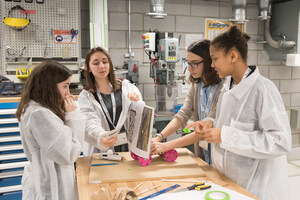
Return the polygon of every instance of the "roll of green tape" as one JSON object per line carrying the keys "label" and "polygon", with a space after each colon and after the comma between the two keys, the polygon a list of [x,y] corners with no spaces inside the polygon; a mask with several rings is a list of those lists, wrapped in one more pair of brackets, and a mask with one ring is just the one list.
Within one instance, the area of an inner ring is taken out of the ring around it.
{"label": "roll of green tape", "polygon": [[229,194],[225,193],[227,192],[219,191],[209,191],[211,192],[207,192],[205,196],[205,200],[230,200],[230,198]]}

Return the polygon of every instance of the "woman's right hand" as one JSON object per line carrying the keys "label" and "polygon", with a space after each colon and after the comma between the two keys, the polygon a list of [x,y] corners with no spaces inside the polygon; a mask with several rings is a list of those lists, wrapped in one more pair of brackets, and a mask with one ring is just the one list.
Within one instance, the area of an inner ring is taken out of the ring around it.
{"label": "woman's right hand", "polygon": [[110,147],[114,146],[117,140],[118,136],[116,136],[110,139],[107,139],[101,138],[101,142],[103,143],[105,147]]}
{"label": "woman's right hand", "polygon": [[66,112],[71,112],[75,110],[76,110],[77,107],[75,103],[75,98],[71,95],[67,96],[64,100],[64,107]]}
{"label": "woman's right hand", "polygon": [[166,143],[158,142],[153,142],[151,145],[151,154],[163,153],[171,149],[172,149],[166,141]]}
{"label": "woman's right hand", "polygon": [[210,121],[197,121],[186,126],[186,128],[189,128],[194,127],[194,132],[197,134],[203,134],[206,132],[203,132],[203,130],[208,129],[213,127],[213,122],[209,120]]}

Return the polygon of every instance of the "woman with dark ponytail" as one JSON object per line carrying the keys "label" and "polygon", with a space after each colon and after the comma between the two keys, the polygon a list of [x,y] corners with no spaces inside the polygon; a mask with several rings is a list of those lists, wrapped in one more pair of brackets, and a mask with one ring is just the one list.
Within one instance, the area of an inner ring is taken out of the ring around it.
{"label": "woman with dark ponytail", "polygon": [[[212,127],[203,129],[197,133],[203,134],[203,138],[209,143],[211,143],[211,155],[213,166],[261,200],[288,200],[288,188],[287,161],[286,154],[291,150],[291,132],[288,118],[280,93],[272,81],[260,75],[259,70],[256,66],[247,66],[247,54],[248,50],[247,41],[251,38],[246,34],[241,32],[237,27],[233,26],[226,32],[218,36],[211,42],[210,53],[212,60],[212,66],[217,72],[220,78],[225,78],[224,84],[217,105],[217,111]],[[190,126],[200,127],[202,122],[196,122]]]}

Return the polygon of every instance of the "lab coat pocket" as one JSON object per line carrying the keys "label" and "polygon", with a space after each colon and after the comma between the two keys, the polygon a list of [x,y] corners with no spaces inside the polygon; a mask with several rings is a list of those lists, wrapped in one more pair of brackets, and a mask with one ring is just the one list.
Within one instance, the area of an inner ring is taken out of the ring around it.
{"label": "lab coat pocket", "polygon": [[243,131],[253,131],[255,126],[255,124],[253,123],[246,123],[237,121],[233,119],[231,119],[230,126],[240,130]]}

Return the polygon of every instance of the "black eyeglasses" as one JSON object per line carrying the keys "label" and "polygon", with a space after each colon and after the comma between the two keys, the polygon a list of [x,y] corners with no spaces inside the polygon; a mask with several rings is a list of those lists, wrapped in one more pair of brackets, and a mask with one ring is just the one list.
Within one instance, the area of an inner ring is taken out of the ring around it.
{"label": "black eyeglasses", "polygon": [[201,65],[201,63],[205,61],[203,60],[197,63],[191,63],[187,61],[185,63],[187,67],[191,67],[193,69],[198,69],[200,63]]}

